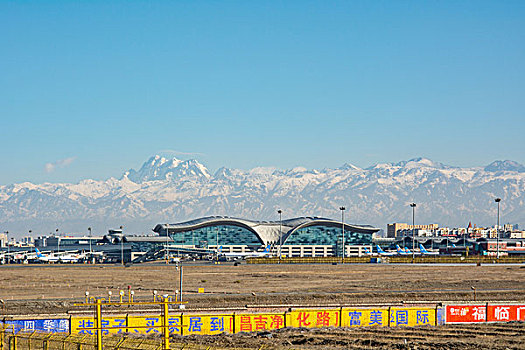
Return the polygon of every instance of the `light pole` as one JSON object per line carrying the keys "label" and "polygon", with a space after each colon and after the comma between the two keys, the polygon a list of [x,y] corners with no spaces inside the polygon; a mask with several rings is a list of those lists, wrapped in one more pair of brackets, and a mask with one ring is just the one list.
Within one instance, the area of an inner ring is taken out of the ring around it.
{"label": "light pole", "polygon": [[415,217],[415,211],[416,203],[412,203],[411,202],[410,207],[412,207],[412,259],[416,258],[415,257]]}
{"label": "light pole", "polygon": [[7,264],[9,264],[10,253],[9,240],[9,231],[5,231],[7,241],[6,245],[7,243],[7,255],[8,253],[7,260]]}
{"label": "light pole", "polygon": [[[31,238],[32,230],[27,231],[29,232],[29,236],[28,245],[31,244]],[[33,248],[31,246],[31,253],[33,252]]]}
{"label": "light pole", "polygon": [[124,236],[123,231],[123,227],[121,224],[120,228],[121,232],[121,262],[124,267],[124,255],[123,242]]}
{"label": "light pole", "polygon": [[216,258],[218,264],[219,258],[219,228],[220,227],[216,226]]}
{"label": "light pole", "polygon": [[279,209],[277,212],[279,215],[279,220],[280,224],[279,229],[279,237],[280,241],[279,248],[279,261],[281,261],[282,249],[282,210]]}
{"label": "light pole", "polygon": [[169,233],[169,225],[170,224],[166,223],[166,247],[165,251],[166,259],[166,264],[169,264],[169,253],[168,249]]}
{"label": "light pole", "polygon": [[60,237],[58,231],[59,233],[59,229],[57,227],[55,231],[56,232],[57,244],[57,253],[60,253]]}
{"label": "light pole", "polygon": [[345,243],[344,226],[344,212],[346,208],[343,206],[339,208],[341,210],[342,218],[342,259],[346,258],[345,257]]}
{"label": "light pole", "polygon": [[500,206],[501,198],[496,198],[495,201],[497,204],[497,224],[496,228],[497,248],[497,259],[499,259],[499,222],[500,210]]}
{"label": "light pole", "polygon": [[90,255],[90,259],[93,259],[92,248],[92,231],[91,227],[88,227],[89,235],[89,245]]}

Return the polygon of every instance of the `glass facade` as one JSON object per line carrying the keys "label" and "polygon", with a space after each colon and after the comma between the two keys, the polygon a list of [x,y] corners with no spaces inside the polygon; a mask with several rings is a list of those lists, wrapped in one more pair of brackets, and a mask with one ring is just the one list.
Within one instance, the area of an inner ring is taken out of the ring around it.
{"label": "glass facade", "polygon": [[175,241],[171,244],[180,245],[188,245],[205,248],[211,245],[215,246],[218,242],[219,245],[240,245],[259,246],[263,244],[256,234],[249,230],[243,227],[234,225],[215,225],[198,228],[194,230],[170,234],[170,237]]}
{"label": "glass facade", "polygon": [[145,252],[150,250],[164,245],[166,243],[148,242],[133,242],[131,243],[132,249],[132,251],[137,252]]}
{"label": "glass facade", "polygon": [[[338,255],[342,256],[342,226],[314,225],[310,226],[304,227],[295,231],[285,240],[284,245],[328,245],[335,246]],[[372,244],[372,234],[354,232],[345,226],[345,245],[368,245]]]}

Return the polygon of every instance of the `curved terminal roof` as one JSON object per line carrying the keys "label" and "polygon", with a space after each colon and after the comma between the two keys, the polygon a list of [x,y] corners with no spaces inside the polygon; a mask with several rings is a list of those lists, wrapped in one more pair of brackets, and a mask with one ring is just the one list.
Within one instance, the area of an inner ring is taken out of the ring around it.
{"label": "curved terminal roof", "polygon": [[[210,216],[180,223],[170,224],[157,224],[153,230],[161,235],[165,235],[167,225],[170,234],[194,230],[205,227],[220,225],[229,225],[243,227],[257,235],[263,244],[267,244],[279,241],[280,236],[279,231],[280,224],[282,223],[283,243],[287,237],[297,230],[305,227],[318,225],[331,226],[341,226],[341,222],[331,219],[316,217],[301,217],[279,221],[255,221],[224,216]],[[345,224],[345,230],[368,234],[372,234],[380,230],[380,229],[367,225]]]}

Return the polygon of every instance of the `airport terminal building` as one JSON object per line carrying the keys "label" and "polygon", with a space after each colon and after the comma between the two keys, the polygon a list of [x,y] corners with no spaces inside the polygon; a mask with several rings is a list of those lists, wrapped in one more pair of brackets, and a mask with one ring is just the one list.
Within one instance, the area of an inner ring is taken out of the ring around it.
{"label": "airport terminal building", "polygon": [[174,224],[159,224],[152,230],[168,240],[171,246],[186,248],[203,248],[214,250],[221,246],[224,253],[242,253],[262,249],[271,244],[273,254],[277,254],[282,241],[282,248],[281,252],[283,256],[296,257],[342,256],[344,248],[346,256],[365,256],[364,248],[371,250],[373,234],[380,229],[365,225],[344,224],[344,236],[342,222],[324,218],[314,217],[302,217],[278,221],[257,221],[221,216],[211,216]]}

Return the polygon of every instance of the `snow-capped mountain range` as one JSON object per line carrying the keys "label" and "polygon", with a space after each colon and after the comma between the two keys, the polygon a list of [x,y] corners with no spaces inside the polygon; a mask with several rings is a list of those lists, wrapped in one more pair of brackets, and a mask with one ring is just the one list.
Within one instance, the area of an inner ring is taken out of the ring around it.
{"label": "snow-capped mountain range", "polygon": [[449,166],[423,158],[419,158],[393,163],[377,164],[365,169],[348,164],[336,169],[310,170],[301,167],[285,170],[274,168],[257,168],[246,170],[220,168],[212,175],[207,168],[196,160],[167,159],[156,155],[147,160],[138,171],[132,169],[124,173],[121,178],[111,178],[104,181],[84,180],[77,183],[54,183],[34,184],[29,182],[0,186],[0,232],[7,230],[25,235],[30,228],[36,233],[43,234],[53,231],[57,227],[63,232],[85,232],[89,226],[94,228],[94,232],[105,233],[107,229],[124,225],[127,232],[148,233],[158,223],[185,221],[203,216],[222,215],[259,220],[278,220],[277,209],[283,209],[283,218],[302,216],[316,216],[340,218],[339,206],[344,205],[346,222],[370,224],[383,229],[388,222],[411,222],[411,210],[408,203],[417,202],[416,223],[438,223],[444,226],[466,226],[469,221],[485,226],[494,225],[496,221],[496,206],[493,198],[502,197],[500,223],[517,223],[525,227],[525,166],[512,161],[496,161],[485,167],[462,168]]}

